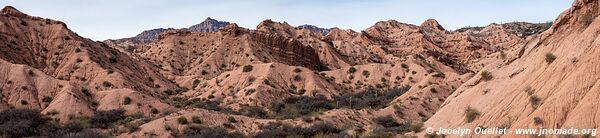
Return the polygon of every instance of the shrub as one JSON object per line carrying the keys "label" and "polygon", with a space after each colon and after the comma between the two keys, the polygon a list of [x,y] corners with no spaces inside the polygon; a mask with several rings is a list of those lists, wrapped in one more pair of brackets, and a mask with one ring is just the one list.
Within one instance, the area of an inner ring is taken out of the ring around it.
{"label": "shrub", "polygon": [[198,85],[200,82],[200,80],[196,79],[195,79],[192,84],[192,89],[195,89]]}
{"label": "shrub", "polygon": [[535,125],[539,125],[543,123],[542,119],[539,117],[534,117],[533,120]]}
{"label": "shrub", "polygon": [[67,132],[73,133],[76,132],[80,132],[84,130],[85,128],[83,123],[85,122],[79,121],[70,121],[66,123],[63,127],[63,129]]}
{"label": "shrub", "polygon": [[112,85],[113,84],[107,81],[105,81],[101,84],[105,87],[111,87]]}
{"label": "shrub", "polygon": [[182,116],[178,118],[177,121],[179,124],[188,124],[188,122],[187,118],[186,118]]}
{"label": "shrub", "polygon": [[348,73],[355,73],[357,71],[356,67],[355,69],[353,65],[352,67],[349,68]]}
{"label": "shrub", "polygon": [[227,118],[230,123],[235,123],[238,121],[232,116],[230,116]]}
{"label": "shrub", "polygon": [[301,81],[302,79],[301,75],[297,74],[293,76],[293,80],[296,81]]}
{"label": "shrub", "polygon": [[529,99],[530,102],[532,107],[533,108],[535,109],[539,106],[541,99],[535,95],[531,95]]}
{"label": "shrub", "polygon": [[28,137],[40,135],[40,127],[47,127],[48,119],[39,113],[39,111],[28,109],[11,109],[0,112],[0,134],[4,137]]}
{"label": "shrub", "polygon": [[556,58],[556,56],[551,53],[547,53],[545,56],[545,59],[548,64],[551,64]]}
{"label": "shrub", "polygon": [[107,74],[111,74],[115,72],[111,69],[108,69],[107,72]]}
{"label": "shrub", "polygon": [[437,72],[437,73],[433,75],[433,77],[444,78],[445,78],[445,74],[442,72]]}
{"label": "shrub", "polygon": [[422,122],[418,122],[416,123],[412,123],[409,129],[411,131],[416,133],[420,132],[422,128],[424,125],[424,123]]}
{"label": "shrub", "polygon": [[59,114],[60,113],[56,110],[54,109],[49,111],[45,114],[48,115],[50,115],[51,116]]}
{"label": "shrub", "polygon": [[150,112],[153,114],[158,114],[159,112],[159,110],[155,108],[151,108]]}
{"label": "shrub", "polygon": [[184,137],[193,138],[240,138],[245,137],[244,135],[238,132],[230,132],[223,128],[210,128],[202,126],[193,125],[184,129],[183,133]]}
{"label": "shrub", "polygon": [[184,45],[185,43],[181,40],[179,40],[179,45]]}
{"label": "shrub", "polygon": [[80,48],[76,48],[75,51],[77,53],[81,52],[81,49]]}
{"label": "shrub", "polygon": [[53,101],[53,98],[49,96],[44,96],[42,99],[43,102],[49,103]]}
{"label": "shrub", "polygon": [[435,88],[431,88],[430,91],[432,93],[437,93],[438,92]]}
{"label": "shrub", "polygon": [[366,77],[367,79],[370,75],[369,71],[365,70],[362,72],[362,75]]}
{"label": "shrub", "polygon": [[295,68],[293,71],[293,72],[298,73],[302,72],[303,71],[299,68]]}
{"label": "shrub", "polygon": [[260,118],[266,118],[268,114],[268,112],[264,110],[263,109],[263,108],[256,106],[241,106],[239,111],[238,109],[238,112],[242,115],[251,117]]}
{"label": "shrub", "polygon": [[249,72],[253,70],[253,66],[251,65],[246,65],[244,66],[243,67],[243,72]]}
{"label": "shrub", "polygon": [[109,61],[111,63],[117,63],[118,62],[117,58],[118,58],[116,54],[112,54],[111,56],[110,54]]}
{"label": "shrub", "polygon": [[35,76],[35,72],[32,70],[28,70],[27,73],[31,76]]}
{"label": "shrub", "polygon": [[465,119],[467,123],[471,123],[472,122],[479,116],[480,116],[480,112],[477,110],[469,106],[467,108],[466,106],[465,113]]}
{"label": "shrub", "polygon": [[402,68],[408,69],[409,67],[407,64],[403,63],[401,65]]}
{"label": "shrub", "polygon": [[392,127],[396,127],[402,125],[396,121],[393,117],[389,116],[381,116],[383,117],[378,117],[373,119],[374,122],[382,126],[387,128]]}
{"label": "shrub", "polygon": [[481,75],[481,79],[485,81],[488,81],[493,79],[493,77],[492,73],[484,70],[485,71],[482,71],[480,75]]}
{"label": "shrub", "polygon": [[293,126],[279,122],[272,122],[260,127],[261,131],[257,133],[254,137],[282,137],[316,137],[320,136],[327,137],[335,137],[333,136],[326,136],[329,135],[335,135],[341,133],[342,131],[330,124],[325,123],[321,123],[315,124],[309,127],[301,127]]}
{"label": "shrub", "polygon": [[105,111],[100,111],[96,112],[93,116],[91,116],[89,121],[91,125],[99,128],[103,128],[105,129],[112,125],[114,123],[120,120],[124,119],[124,115],[125,111],[124,109],[115,109],[111,110]]}
{"label": "shrub", "polygon": [[127,105],[131,103],[131,98],[127,96],[125,98],[124,96],[123,103],[125,105]]}
{"label": "shrub", "polygon": [[195,116],[192,117],[192,122],[196,124],[201,124],[202,122],[200,118],[201,117]]}
{"label": "shrub", "polygon": [[593,21],[594,19],[593,15],[588,13],[589,14],[584,14],[586,15],[582,16],[582,21],[585,26],[589,26]]}
{"label": "shrub", "polygon": [[77,57],[76,62],[78,62],[79,63],[83,61],[82,59],[78,58]]}

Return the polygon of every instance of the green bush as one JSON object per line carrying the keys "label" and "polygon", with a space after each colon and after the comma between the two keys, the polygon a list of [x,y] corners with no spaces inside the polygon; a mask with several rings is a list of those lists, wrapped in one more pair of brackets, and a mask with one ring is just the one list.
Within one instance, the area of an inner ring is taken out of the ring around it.
{"label": "green bush", "polygon": [[107,128],[116,122],[120,120],[124,119],[125,115],[124,117],[125,110],[123,109],[112,109],[114,110],[103,111],[99,111],[94,114],[94,115],[90,117],[89,121],[91,125],[95,127],[102,128],[106,129]]}
{"label": "green bush", "polygon": [[381,116],[383,117],[378,117],[373,119],[374,122],[382,126],[387,128],[392,127],[396,127],[402,125],[396,121],[393,117],[389,116]]}
{"label": "green bush", "polygon": [[251,65],[246,65],[244,66],[243,67],[243,72],[249,72],[253,70],[253,66]]}
{"label": "green bush", "polygon": [[195,89],[198,85],[200,82],[200,80],[196,79],[195,79],[192,84],[192,89]]}
{"label": "green bush", "polygon": [[445,74],[442,72],[437,72],[437,73],[433,75],[433,77],[444,78],[445,78]]}
{"label": "green bush", "polygon": [[470,123],[474,121],[477,117],[481,115],[479,111],[469,106],[465,109],[465,119],[467,123]]}
{"label": "green bush", "polygon": [[543,123],[542,119],[539,117],[534,117],[533,120],[535,125],[539,125]]}
{"label": "green bush", "polygon": [[367,79],[370,75],[369,71],[365,70],[362,72],[362,75],[366,77]]}
{"label": "green bush", "polygon": [[236,123],[237,121],[233,116],[229,116],[228,119],[229,122],[232,123]]}
{"label": "green bush", "polygon": [[552,63],[556,58],[556,56],[551,53],[547,53],[545,56],[545,59],[548,64]]}
{"label": "green bush", "polygon": [[588,14],[583,15],[582,17],[582,21],[585,26],[589,26],[593,21],[594,19],[593,15],[588,13]]}
{"label": "green bush", "polygon": [[293,72],[298,73],[302,72],[303,71],[299,68],[295,68],[293,71]]}
{"label": "green bush", "polygon": [[402,68],[408,69],[409,67],[407,64],[403,63],[401,65]]}
{"label": "green bush", "polygon": [[42,99],[43,102],[49,103],[53,101],[53,98],[49,96],[44,96]]}
{"label": "green bush", "polygon": [[357,71],[356,67],[355,69],[353,65],[352,67],[349,68],[348,73],[355,73]]}
{"label": "green bush", "polygon": [[296,81],[301,81],[302,79],[301,75],[297,74],[293,76],[293,80]]}
{"label": "green bush", "polygon": [[188,124],[188,122],[187,118],[186,118],[182,116],[183,117],[179,117],[177,120],[178,123],[181,124]]}
{"label": "green bush", "polygon": [[539,105],[541,101],[541,99],[535,95],[531,95],[529,99],[529,100],[531,104],[532,108],[536,109]]}
{"label": "green bush", "polygon": [[201,124],[202,122],[200,118],[201,117],[195,116],[192,117],[192,122],[196,124]]}
{"label": "green bush", "polygon": [[125,98],[124,96],[123,103],[125,105],[127,105],[131,103],[132,99],[130,97],[126,96]]}
{"label": "green bush", "polygon": [[493,79],[493,77],[492,73],[484,70],[485,71],[482,71],[480,75],[481,75],[481,79],[485,81],[488,81]]}
{"label": "green bush", "polygon": [[105,81],[101,84],[105,87],[111,87],[112,85],[113,84],[107,81]]}
{"label": "green bush", "polygon": [[150,112],[153,114],[158,114],[159,112],[159,110],[155,108],[151,108]]}

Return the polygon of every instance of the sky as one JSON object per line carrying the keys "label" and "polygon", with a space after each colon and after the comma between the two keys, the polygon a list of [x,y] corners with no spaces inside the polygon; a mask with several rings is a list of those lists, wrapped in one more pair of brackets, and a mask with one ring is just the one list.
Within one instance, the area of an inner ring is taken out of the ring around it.
{"label": "sky", "polygon": [[0,0],[0,6],[10,5],[30,15],[59,20],[65,22],[69,28],[82,36],[96,40],[116,39],[134,36],[145,30],[157,28],[182,28],[197,24],[209,17],[214,19],[236,23],[240,26],[253,29],[262,21],[266,19],[282,22],[284,21],[294,26],[306,24],[314,25],[325,28],[338,27],[344,29],[363,30],[373,25],[378,21],[383,21],[393,19],[401,22],[419,25],[425,20],[430,18],[438,20],[442,26],[450,30],[468,26],[483,26],[493,23],[503,23],[516,21],[537,22],[545,22],[552,21],[562,12],[571,6],[573,0]]}

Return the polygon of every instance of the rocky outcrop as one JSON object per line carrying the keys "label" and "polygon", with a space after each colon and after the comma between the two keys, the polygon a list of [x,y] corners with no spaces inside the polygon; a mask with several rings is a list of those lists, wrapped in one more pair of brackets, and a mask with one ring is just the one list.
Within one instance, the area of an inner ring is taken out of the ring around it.
{"label": "rocky outcrop", "polygon": [[220,29],[218,28],[224,27],[230,24],[229,22],[219,21],[209,17],[199,24],[194,25],[187,28],[189,30],[193,32],[216,32]]}
{"label": "rocky outcrop", "polygon": [[[170,28],[166,29],[162,28],[155,29],[147,30],[133,37],[129,38],[125,38],[113,40],[110,39],[103,42],[109,45],[109,46],[121,49],[126,52],[133,52],[133,50],[138,49],[142,45],[150,43],[156,41],[161,33],[174,29]],[[187,28],[182,28],[194,32],[217,32],[221,28],[226,26],[230,24],[229,22],[219,21],[209,17],[199,24],[194,25]]]}
{"label": "rocky outcrop", "polygon": [[307,29],[314,32],[321,34],[321,35],[325,36],[329,33],[331,29],[321,28],[318,27],[313,25],[301,25],[299,26],[298,27],[298,28]]}

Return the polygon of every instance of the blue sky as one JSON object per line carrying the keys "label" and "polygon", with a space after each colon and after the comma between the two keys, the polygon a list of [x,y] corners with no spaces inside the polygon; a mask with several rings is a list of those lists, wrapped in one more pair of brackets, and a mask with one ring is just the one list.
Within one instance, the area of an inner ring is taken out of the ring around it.
{"label": "blue sky", "polygon": [[207,17],[236,23],[241,26],[254,29],[259,22],[266,19],[271,19],[275,21],[285,21],[292,25],[311,24],[326,28],[335,27],[357,30],[363,30],[371,26],[378,21],[393,19],[404,23],[418,24],[429,18],[437,19],[446,29],[454,29],[466,26],[481,26],[493,23],[502,23],[515,21],[542,22],[552,21],[563,11],[570,7],[572,0],[426,0],[301,0],[171,0],[0,0],[0,6],[12,5],[21,11],[31,15],[60,20],[66,23],[70,29],[85,37],[97,40],[103,40],[113,38],[121,38],[134,36],[144,30],[156,28],[183,28],[199,23]]}

